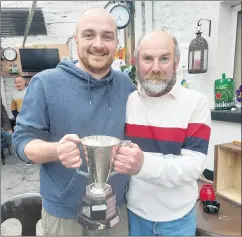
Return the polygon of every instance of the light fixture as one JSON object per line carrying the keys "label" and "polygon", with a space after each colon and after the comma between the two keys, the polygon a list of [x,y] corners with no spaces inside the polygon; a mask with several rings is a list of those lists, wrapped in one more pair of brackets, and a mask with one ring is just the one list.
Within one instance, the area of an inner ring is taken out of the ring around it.
{"label": "light fixture", "polygon": [[[200,19],[197,24],[197,32],[196,33],[197,37],[191,41],[190,46],[189,44],[188,59],[188,73],[193,74],[206,73],[208,68],[208,44],[206,40],[201,36],[202,32],[200,31],[202,27],[200,22],[203,20],[209,21],[209,36],[210,38],[211,30],[211,20],[205,19]],[[199,30],[198,28],[199,26],[200,28]]]}

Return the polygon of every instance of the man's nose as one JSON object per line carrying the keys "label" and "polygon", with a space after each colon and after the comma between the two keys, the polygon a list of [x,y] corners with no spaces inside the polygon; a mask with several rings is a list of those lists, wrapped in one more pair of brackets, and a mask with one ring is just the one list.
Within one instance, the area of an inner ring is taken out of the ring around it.
{"label": "man's nose", "polygon": [[103,43],[101,37],[97,36],[99,37],[96,37],[93,43],[93,47],[99,48],[103,47]]}
{"label": "man's nose", "polygon": [[158,60],[154,60],[153,67],[152,68],[152,72],[156,73],[161,72],[160,64]]}

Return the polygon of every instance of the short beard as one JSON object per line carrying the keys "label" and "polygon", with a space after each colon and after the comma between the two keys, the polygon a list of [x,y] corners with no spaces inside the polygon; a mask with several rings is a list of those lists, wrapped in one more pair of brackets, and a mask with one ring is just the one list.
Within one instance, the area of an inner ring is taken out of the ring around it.
{"label": "short beard", "polygon": [[138,71],[136,79],[137,81],[140,85],[141,89],[143,89],[148,96],[155,97],[163,96],[171,91],[176,82],[176,76],[175,65],[174,68],[174,72],[173,76],[169,79],[165,76],[167,75],[155,74],[153,74],[147,78],[141,79],[139,73],[139,69]]}
{"label": "short beard", "polygon": [[111,58],[108,60],[106,65],[103,66],[105,67],[100,68],[92,67],[89,62],[87,58],[86,57],[82,57],[78,51],[78,55],[81,62],[86,69],[91,72],[95,74],[101,74],[105,72],[110,70],[114,59]]}
{"label": "short beard", "polygon": [[166,94],[171,91],[176,81],[176,77],[175,75],[168,81],[162,81],[158,83],[158,82],[155,83],[147,81],[140,82],[141,87],[143,88],[147,95],[152,96],[161,96]]}

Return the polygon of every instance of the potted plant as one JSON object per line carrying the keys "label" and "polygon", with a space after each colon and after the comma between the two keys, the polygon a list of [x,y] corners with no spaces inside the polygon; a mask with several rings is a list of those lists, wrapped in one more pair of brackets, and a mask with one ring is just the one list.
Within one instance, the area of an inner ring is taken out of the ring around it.
{"label": "potted plant", "polygon": [[123,66],[121,67],[121,71],[124,71],[122,72],[127,73],[130,78],[133,82],[135,84],[137,84],[136,79],[135,81],[136,75],[135,59],[133,58],[132,57],[131,64],[130,66]]}

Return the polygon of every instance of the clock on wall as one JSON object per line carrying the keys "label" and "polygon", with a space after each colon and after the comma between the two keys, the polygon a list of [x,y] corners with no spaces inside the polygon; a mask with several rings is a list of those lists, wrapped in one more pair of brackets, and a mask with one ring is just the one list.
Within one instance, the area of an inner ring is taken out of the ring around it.
{"label": "clock on wall", "polygon": [[125,6],[121,5],[117,5],[115,6],[110,10],[110,14],[113,16],[116,21],[117,27],[119,29],[124,29],[129,23],[130,19],[130,15],[129,11]]}
{"label": "clock on wall", "polygon": [[14,61],[17,57],[17,53],[15,49],[10,47],[6,47],[8,48],[3,49],[3,55],[4,59],[8,60],[9,61]]}

